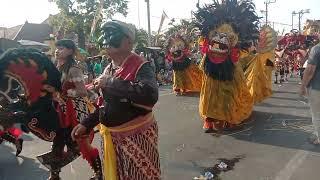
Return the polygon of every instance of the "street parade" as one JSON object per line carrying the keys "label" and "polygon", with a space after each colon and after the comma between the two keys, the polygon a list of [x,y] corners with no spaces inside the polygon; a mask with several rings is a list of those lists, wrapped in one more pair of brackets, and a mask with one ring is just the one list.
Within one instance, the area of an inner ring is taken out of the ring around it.
{"label": "street parade", "polygon": [[0,2],[0,131],[0,180],[203,180],[320,180],[316,168],[320,160],[320,33],[320,16],[316,0],[297,1],[279,0],[117,0],[28,0],[5,0]]}

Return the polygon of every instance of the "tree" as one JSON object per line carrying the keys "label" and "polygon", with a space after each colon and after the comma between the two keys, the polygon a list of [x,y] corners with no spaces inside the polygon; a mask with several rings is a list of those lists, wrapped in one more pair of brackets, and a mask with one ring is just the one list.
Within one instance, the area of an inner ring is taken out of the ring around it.
{"label": "tree", "polygon": [[135,46],[135,50],[138,52],[144,52],[145,49],[148,45],[148,34],[146,30],[142,29],[137,29],[136,27],[136,33]]}
{"label": "tree", "polygon": [[164,39],[168,40],[171,36],[177,33],[181,33],[186,34],[186,36],[190,42],[190,43],[195,42],[198,40],[199,36],[199,31],[196,27],[195,29],[194,22],[192,21],[190,21],[182,19],[180,22],[176,23],[176,22],[173,18],[169,24],[171,26],[164,34]]}
{"label": "tree", "polygon": [[109,19],[117,13],[124,14],[126,17],[127,13],[128,5],[127,7],[128,1],[126,0],[55,0],[56,3],[60,11],[59,15],[53,16],[50,20],[50,24],[54,26],[54,27],[58,27],[59,31],[64,33],[73,32],[77,34],[78,38],[78,44],[80,48],[85,48],[86,38],[89,38],[93,21],[98,17],[98,21],[96,23],[96,32],[98,32],[103,19]]}
{"label": "tree", "polygon": [[191,21],[186,20],[182,19],[181,21],[176,24],[174,23],[176,22],[173,18],[170,23],[168,24],[172,26],[165,32],[165,36],[167,37],[178,32],[182,32],[182,30],[186,33],[191,35],[192,37],[190,38],[195,38],[192,36],[197,36],[197,34],[195,33],[191,33],[195,31],[195,27],[193,22]]}

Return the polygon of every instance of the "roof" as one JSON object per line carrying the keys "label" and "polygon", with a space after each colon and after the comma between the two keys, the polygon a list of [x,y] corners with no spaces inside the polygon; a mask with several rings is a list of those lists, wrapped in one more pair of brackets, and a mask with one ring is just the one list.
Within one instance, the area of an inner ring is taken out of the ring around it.
{"label": "roof", "polygon": [[20,29],[19,31],[13,39],[18,41],[21,40],[29,40],[39,42],[43,42],[48,39],[49,39],[50,35],[53,31],[51,27],[47,24],[35,24],[26,22]]}
{"label": "roof", "polygon": [[4,27],[0,27],[0,38],[13,39],[14,39],[14,38],[19,31],[23,25],[19,25],[9,28]]}
{"label": "roof", "polygon": [[49,47],[49,45],[42,43],[34,41],[26,40],[19,40],[18,42],[23,46],[36,46],[45,47]]}
{"label": "roof", "polygon": [[0,38],[0,49],[5,50],[11,48],[19,47],[20,45],[19,43],[13,40],[8,39]]}

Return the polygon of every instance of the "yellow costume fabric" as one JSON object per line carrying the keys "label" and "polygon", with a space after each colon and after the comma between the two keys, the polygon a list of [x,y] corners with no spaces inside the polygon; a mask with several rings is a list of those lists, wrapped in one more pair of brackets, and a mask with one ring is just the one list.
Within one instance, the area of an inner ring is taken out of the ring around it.
{"label": "yellow costume fabric", "polygon": [[[235,64],[234,77],[233,81],[222,81],[216,80],[205,74],[203,75],[202,84],[202,89],[200,94],[200,98],[199,109],[200,115],[203,119],[208,118],[212,118],[216,120],[225,121],[231,124],[239,124],[245,120],[251,115],[253,107],[253,100],[248,88],[246,84],[245,78],[243,72],[239,63]],[[201,68],[203,69],[204,59],[203,57]]]}
{"label": "yellow costume fabric", "polygon": [[112,140],[112,137],[108,128],[105,126],[101,124],[100,125],[100,132],[103,139],[104,145],[104,151],[103,156],[104,154],[103,161],[103,171],[104,179],[109,180],[118,180],[117,171],[116,153],[115,152]]}
{"label": "yellow costume fabric", "polygon": [[[247,85],[252,96],[255,104],[259,103],[266,99],[272,95],[272,73],[273,67],[271,66],[266,66],[267,60],[268,59],[272,61],[273,62],[274,57],[274,53],[269,51],[269,52],[264,53],[260,53],[256,55],[253,55],[244,52],[243,51],[241,56],[243,57],[240,61],[240,63],[244,71],[244,74],[246,79]],[[247,54],[247,56],[243,55]]]}
{"label": "yellow costume fabric", "polygon": [[202,72],[196,64],[190,64],[188,68],[182,71],[175,70],[173,76],[173,90],[180,90],[180,92],[200,92],[201,88],[202,76]]}

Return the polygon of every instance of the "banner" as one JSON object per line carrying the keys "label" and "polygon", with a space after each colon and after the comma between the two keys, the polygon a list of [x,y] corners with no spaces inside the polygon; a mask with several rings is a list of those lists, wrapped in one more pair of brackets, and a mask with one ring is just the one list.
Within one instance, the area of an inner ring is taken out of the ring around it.
{"label": "banner", "polygon": [[160,33],[165,19],[168,18],[169,20],[169,18],[165,12],[164,10],[161,17],[159,28],[158,31],[158,36]]}

